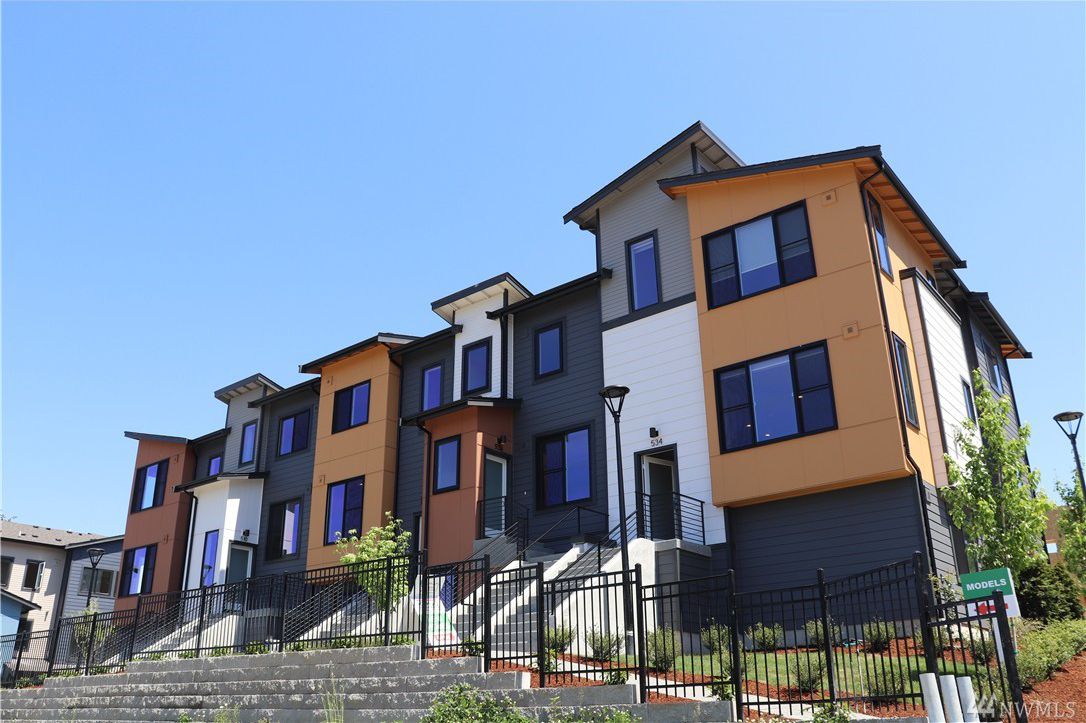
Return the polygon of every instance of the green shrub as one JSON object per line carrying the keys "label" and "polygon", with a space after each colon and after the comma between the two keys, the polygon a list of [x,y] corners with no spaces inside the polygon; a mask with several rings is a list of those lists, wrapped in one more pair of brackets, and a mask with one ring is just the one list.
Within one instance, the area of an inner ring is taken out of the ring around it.
{"label": "green shrub", "polygon": [[293,652],[300,652],[308,650],[311,646],[307,643],[298,641],[291,643],[288,647],[287,645],[287,650]]}
{"label": "green shrub", "polygon": [[1078,584],[1064,564],[1049,564],[1043,561],[1034,561],[1018,573],[1018,582],[1017,593],[1022,615],[1026,617],[1048,622],[1078,619],[1084,615]]}
{"label": "green shrub", "polygon": [[623,636],[617,633],[613,634],[604,632],[594,627],[586,634],[586,641],[591,651],[591,658],[597,660],[612,660],[616,658],[622,653],[624,646]]}
{"label": "green shrub", "polygon": [[730,631],[728,627],[715,621],[710,619],[705,627],[700,630],[702,644],[710,653],[719,654],[726,654],[730,653]]}
{"label": "green shrub", "polygon": [[762,623],[758,623],[746,629],[746,634],[751,643],[753,649],[761,651],[770,651],[778,649],[783,642],[784,635],[782,626],[777,624],[771,625],[766,625]]}
{"label": "green shrub", "polygon": [[[931,628],[932,641],[935,647],[936,653],[944,650],[950,647],[951,639],[949,632],[945,627],[938,626]],[[923,629],[918,627],[912,637],[914,644],[918,651],[924,651]]]}
{"label": "green shrub", "polygon": [[216,710],[213,715],[213,723],[239,723],[240,719],[240,714],[239,709],[236,705],[231,707],[226,707]]}
{"label": "green shrub", "polygon": [[995,656],[996,652],[996,646],[994,638],[990,631],[979,634],[975,631],[971,631],[972,635],[966,643],[966,648],[970,653],[975,662],[983,664],[987,664],[991,662]]}
{"label": "green shrub", "polygon": [[146,655],[142,660],[151,661],[160,661],[165,659],[165,654],[161,652],[157,652]]}
{"label": "green shrub", "polygon": [[193,718],[186,713],[182,713],[178,718],[177,723],[193,723]]}
{"label": "green shrub", "polygon": [[466,655],[471,656],[482,656],[485,652],[485,646],[483,642],[470,637],[467,637],[462,642],[462,647]]}
{"label": "green shrub", "polygon": [[841,704],[825,705],[817,707],[814,711],[811,719],[812,723],[848,723],[851,719],[850,711],[847,705]]}
{"label": "green shrub", "polygon": [[669,628],[657,628],[646,635],[646,660],[649,668],[659,672],[667,672],[672,670],[681,650],[681,638],[678,632]]}
{"label": "green shrub", "polygon": [[815,654],[806,656],[790,656],[788,663],[790,681],[795,689],[801,693],[807,694],[822,690],[826,672],[826,667],[821,655]]}
{"label": "green shrub", "polygon": [[233,654],[232,648],[228,647],[217,647],[208,652],[208,657],[220,657],[227,656]]}
{"label": "green shrub", "polygon": [[255,655],[268,653],[271,650],[267,644],[253,641],[248,643],[245,648],[244,653],[247,655]]}
{"label": "green shrub", "polygon": [[1086,620],[1067,620],[1053,623],[1043,628],[1032,630],[1020,637],[1017,664],[1020,677],[1025,684],[1030,685],[1045,680],[1065,662],[1086,648]]}
{"label": "green shrub", "polygon": [[576,632],[574,628],[559,625],[554,627],[549,628],[544,631],[544,648],[556,654],[564,652],[573,641]]}
{"label": "green shrub", "polygon": [[[823,632],[823,627],[822,620],[809,620],[804,626],[808,646],[813,647],[822,648],[826,642]],[[838,644],[842,638],[840,625],[839,625],[831,619],[829,624],[831,635],[831,644]]]}
{"label": "green shrub", "polygon": [[732,700],[734,697],[734,688],[729,676],[720,676],[714,677],[709,686],[710,694],[719,700],[724,701]]}
{"label": "green shrub", "polygon": [[895,629],[893,624],[888,622],[882,621],[878,617],[863,625],[863,637],[866,647],[869,652],[882,652],[887,650],[895,636]]}
{"label": "green shrub", "polygon": [[196,651],[183,651],[178,654],[178,659],[194,659],[198,656]]}
{"label": "green shrub", "polygon": [[552,705],[547,720],[551,723],[635,723],[641,719],[628,712],[609,707],[600,709],[582,709],[568,712]]}
{"label": "green shrub", "polygon": [[868,687],[871,695],[878,698],[888,698],[903,695],[906,689],[906,681],[903,672],[895,666],[887,664],[872,670],[868,683]]}
{"label": "green shrub", "polygon": [[625,685],[628,681],[628,675],[626,671],[618,670],[611,670],[604,674],[603,681],[604,685]]}
{"label": "green shrub", "polygon": [[519,712],[509,700],[497,700],[490,694],[466,684],[457,684],[444,689],[434,702],[429,711],[421,720],[425,723],[460,723],[464,721],[485,721],[489,723],[526,723],[532,719]]}

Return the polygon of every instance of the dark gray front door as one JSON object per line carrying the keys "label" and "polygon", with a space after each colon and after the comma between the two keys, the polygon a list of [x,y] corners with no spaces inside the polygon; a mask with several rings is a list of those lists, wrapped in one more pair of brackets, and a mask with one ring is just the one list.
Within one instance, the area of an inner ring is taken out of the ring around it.
{"label": "dark gray front door", "polygon": [[648,503],[647,534],[652,539],[672,539],[676,537],[676,510],[674,502],[675,482],[675,463],[669,460],[644,455],[642,472]]}

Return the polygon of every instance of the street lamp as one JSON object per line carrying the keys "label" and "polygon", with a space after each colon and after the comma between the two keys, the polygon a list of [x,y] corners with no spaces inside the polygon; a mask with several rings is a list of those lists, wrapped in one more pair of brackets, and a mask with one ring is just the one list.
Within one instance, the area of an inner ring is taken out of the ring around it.
{"label": "street lamp", "polygon": [[1065,411],[1054,416],[1053,418],[1070,441],[1073,450],[1079,482],[1085,499],[1086,497],[1086,481],[1083,477],[1083,469],[1081,459],[1077,447],[1077,435],[1082,422],[1083,413],[1078,411]]}
{"label": "street lamp", "polygon": [[627,539],[627,521],[625,499],[622,450],[621,452],[620,417],[625,397],[630,391],[627,386],[609,385],[600,390],[599,394],[603,399],[614,421],[615,434],[619,513],[621,518],[620,527],[620,548],[623,573],[623,593],[627,651],[632,651],[632,605],[629,594],[629,586],[625,578],[630,569]]}
{"label": "street lamp", "polygon": [[96,574],[96,570],[105,552],[102,548],[90,548],[87,553],[92,569],[90,580],[87,593],[86,604],[86,608],[90,609],[91,597],[94,587]]}

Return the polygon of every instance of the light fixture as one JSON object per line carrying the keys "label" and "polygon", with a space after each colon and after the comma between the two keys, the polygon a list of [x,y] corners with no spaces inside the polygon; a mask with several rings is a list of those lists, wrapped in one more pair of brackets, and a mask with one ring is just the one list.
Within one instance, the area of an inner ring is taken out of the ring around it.
{"label": "light fixture", "polygon": [[1086,498],[1086,482],[1083,478],[1083,471],[1082,464],[1077,447],[1077,435],[1081,426],[1083,413],[1079,411],[1066,411],[1056,414],[1053,418],[1071,443],[1079,482],[1084,498]]}
{"label": "light fixture", "polygon": [[100,562],[105,553],[105,550],[101,548],[92,548],[88,550],[88,557],[93,567],[96,567]]}
{"label": "light fixture", "polygon": [[613,416],[617,418],[621,413],[624,400],[630,390],[627,386],[609,385],[600,390],[599,395],[603,398],[608,409]]}
{"label": "light fixture", "polygon": [[660,436],[658,429],[655,427],[650,427],[649,432],[649,437],[654,439]]}

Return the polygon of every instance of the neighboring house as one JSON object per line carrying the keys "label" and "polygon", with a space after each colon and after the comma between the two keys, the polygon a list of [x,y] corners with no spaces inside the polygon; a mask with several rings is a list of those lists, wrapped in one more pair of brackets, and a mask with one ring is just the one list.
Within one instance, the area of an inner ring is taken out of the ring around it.
{"label": "neighboring house", "polygon": [[[58,605],[61,612],[60,617],[69,617],[79,615],[88,608],[88,591],[91,608],[102,613],[113,611],[119,587],[120,571],[124,539],[121,535],[71,543],[67,545],[68,557],[66,564],[65,582]],[[90,559],[90,550],[103,550],[97,567],[92,566]]]}
{"label": "neighboring house", "polygon": [[[22,632],[29,632],[30,624],[28,616],[30,612],[40,610],[40,605],[36,604],[5,589],[0,589],[0,637],[11,635]],[[5,645],[0,648],[0,655],[4,661],[10,658],[9,646]]]}
{"label": "neighboring house", "polygon": [[1051,564],[1055,564],[1063,562],[1064,558],[1063,551],[1063,537],[1059,527],[1059,520],[1061,515],[1065,509],[1064,507],[1055,507],[1048,510],[1045,535],[1045,548],[1048,559]]}

